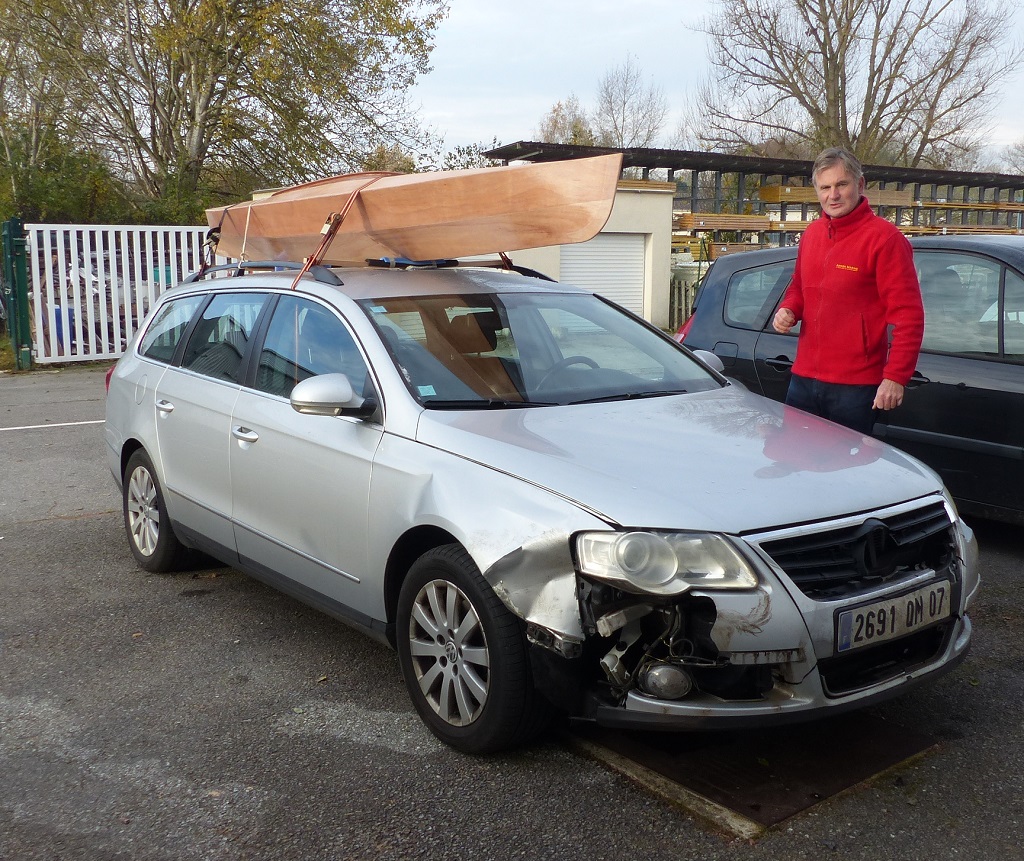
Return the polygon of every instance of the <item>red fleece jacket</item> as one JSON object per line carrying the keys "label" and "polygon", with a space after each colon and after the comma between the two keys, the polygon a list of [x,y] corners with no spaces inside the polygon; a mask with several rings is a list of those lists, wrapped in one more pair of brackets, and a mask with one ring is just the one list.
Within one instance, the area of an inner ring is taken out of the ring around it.
{"label": "red fleece jacket", "polygon": [[[793,280],[780,305],[791,310],[802,325],[793,373],[825,382],[858,385],[877,385],[885,378],[905,386],[914,372],[922,340],[924,319],[920,288],[910,244],[892,223],[875,215],[864,196],[856,208],[847,215],[836,219],[824,214],[810,224],[801,238]],[[891,345],[888,340],[888,326],[893,326]]]}

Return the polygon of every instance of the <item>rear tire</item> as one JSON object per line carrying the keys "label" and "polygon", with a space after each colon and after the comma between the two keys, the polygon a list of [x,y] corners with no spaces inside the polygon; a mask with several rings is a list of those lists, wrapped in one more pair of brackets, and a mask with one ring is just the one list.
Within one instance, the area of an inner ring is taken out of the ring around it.
{"label": "rear tire", "polygon": [[129,546],[138,564],[146,570],[153,572],[164,572],[176,570],[184,558],[185,549],[176,536],[166,511],[162,489],[150,459],[144,450],[140,449],[131,455],[126,466],[122,484],[123,506],[123,518]]}
{"label": "rear tire", "polygon": [[414,563],[400,591],[397,615],[397,645],[403,677],[416,710],[433,733],[446,744],[468,753],[490,753],[521,745],[538,733],[547,723],[550,708],[534,688],[522,623],[497,597],[465,549],[455,543],[430,550]]}

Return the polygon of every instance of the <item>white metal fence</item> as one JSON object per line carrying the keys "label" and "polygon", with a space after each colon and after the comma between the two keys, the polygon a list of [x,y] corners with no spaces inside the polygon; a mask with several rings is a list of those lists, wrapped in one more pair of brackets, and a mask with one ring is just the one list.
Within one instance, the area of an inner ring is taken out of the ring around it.
{"label": "white metal fence", "polygon": [[204,251],[206,227],[147,227],[28,224],[24,228],[26,237],[34,363],[42,364],[119,358],[158,295],[200,267]]}

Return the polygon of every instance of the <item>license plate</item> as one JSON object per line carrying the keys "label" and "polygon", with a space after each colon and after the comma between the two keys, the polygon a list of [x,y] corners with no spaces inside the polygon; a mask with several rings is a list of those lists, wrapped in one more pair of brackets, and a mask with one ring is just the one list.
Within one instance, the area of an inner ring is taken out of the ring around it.
{"label": "license plate", "polygon": [[951,584],[947,581],[939,581],[900,596],[888,598],[838,613],[836,652],[850,651],[901,637],[947,618],[951,615]]}

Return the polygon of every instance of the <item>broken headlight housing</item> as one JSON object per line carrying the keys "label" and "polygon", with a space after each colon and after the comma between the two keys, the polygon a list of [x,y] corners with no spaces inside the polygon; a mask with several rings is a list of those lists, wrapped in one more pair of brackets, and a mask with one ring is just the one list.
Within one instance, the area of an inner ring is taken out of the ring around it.
{"label": "broken headlight housing", "polygon": [[725,537],[710,533],[659,533],[643,531],[624,532],[585,532],[576,536],[576,551],[581,573],[609,582],[627,591],[659,595],[678,595],[693,588],[708,589],[750,589],[757,585],[757,576],[749,563]]}

